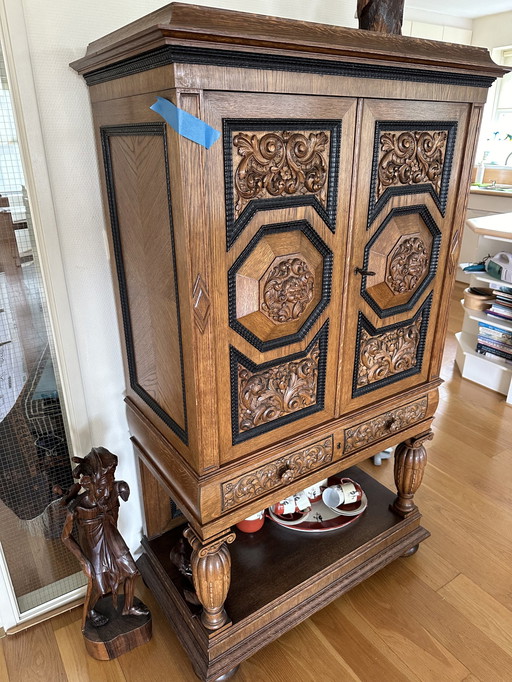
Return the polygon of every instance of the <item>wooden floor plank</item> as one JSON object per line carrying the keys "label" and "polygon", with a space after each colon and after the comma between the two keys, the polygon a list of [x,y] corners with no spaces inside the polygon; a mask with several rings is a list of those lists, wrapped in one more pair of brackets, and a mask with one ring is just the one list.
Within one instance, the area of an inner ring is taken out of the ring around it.
{"label": "wooden floor plank", "polygon": [[287,679],[305,682],[316,682],[320,680],[339,680],[339,682],[366,682],[365,678],[360,678],[323,635],[316,630],[309,621],[305,621],[270,644],[242,665],[232,682],[282,682]]}
{"label": "wooden floor plank", "polygon": [[8,682],[60,682],[69,682],[60,654],[51,624],[46,621],[42,623],[17,634],[4,638],[3,643],[5,659],[9,676]]}
{"label": "wooden floor plank", "polygon": [[99,661],[87,655],[85,651],[85,646],[81,629],[81,618],[79,617],[69,623],[58,628],[54,632],[68,681],[79,682],[125,682],[125,678],[119,664],[118,660],[104,661]]}
{"label": "wooden floor plank", "polygon": [[140,582],[137,589],[138,596],[148,607],[151,611],[153,636],[149,642],[120,657],[119,662],[127,682],[162,682],[168,679],[174,682],[198,682],[190,662],[169,623],[149,590]]}
{"label": "wooden floor plank", "polygon": [[445,599],[478,628],[508,655],[512,658],[512,611],[506,608],[463,574],[459,576],[439,590],[439,594]]}
{"label": "wooden floor plank", "polygon": [[422,682],[420,678],[396,656],[394,652],[379,635],[377,631],[368,620],[364,619],[354,607],[350,599],[344,598],[320,611],[309,619],[314,623],[317,633],[322,633],[362,680],[393,680],[393,682]]}
{"label": "wooden floor plank", "polygon": [[[454,515],[458,512],[459,525],[464,526],[469,534],[477,525],[486,536],[489,542],[496,542],[494,546],[500,553],[505,561],[512,563],[512,533],[510,533],[510,511],[497,497],[484,495],[479,487],[465,483],[437,468],[432,466],[426,468],[422,486],[422,496],[428,493],[429,497],[447,502],[449,513]],[[471,526],[471,530],[466,527]]]}
{"label": "wooden floor plank", "polygon": [[482,682],[491,682],[512,680],[512,657],[504,652],[489,636],[477,627],[456,608],[439,594],[433,591],[408,570],[404,562],[396,561],[384,570],[376,574],[370,585],[363,584],[363,588],[373,599],[388,600],[396,610],[396,603],[400,604],[403,618],[413,620],[422,627],[466,667],[468,672],[475,673]]}
{"label": "wooden floor plank", "polygon": [[[460,661],[457,655],[436,638],[435,633],[430,632],[411,611],[407,588],[400,592],[402,585],[395,583],[396,589],[391,593],[382,587],[382,574],[388,575],[391,567],[387,567],[370,579],[355,588],[334,604],[343,613],[347,601],[356,612],[367,621],[389,648],[392,653],[392,661],[399,659],[422,682],[436,682],[440,681],[461,682],[472,671]],[[428,599],[437,594],[414,576],[412,582],[420,584],[428,594]]]}
{"label": "wooden floor plank", "polygon": [[436,591],[448,583],[460,574],[457,568],[450,563],[446,558],[434,550],[430,542],[424,542],[421,546],[421,550],[409,558],[407,564],[409,569],[426,584],[432,589]]}
{"label": "wooden floor plank", "polygon": [[4,649],[4,645],[5,637],[0,640],[0,682],[8,682],[9,678],[5,656]]}
{"label": "wooden floor plank", "polygon": [[461,468],[459,459],[449,455],[461,446],[455,434],[445,433],[436,428],[435,436],[428,449],[428,469],[437,468],[449,475],[454,479],[480,490],[482,495],[492,498],[500,504],[506,504],[512,507],[512,467],[504,466],[508,462],[512,461],[512,449],[502,451],[490,458],[483,456],[479,449],[466,447],[464,451],[465,466]]}

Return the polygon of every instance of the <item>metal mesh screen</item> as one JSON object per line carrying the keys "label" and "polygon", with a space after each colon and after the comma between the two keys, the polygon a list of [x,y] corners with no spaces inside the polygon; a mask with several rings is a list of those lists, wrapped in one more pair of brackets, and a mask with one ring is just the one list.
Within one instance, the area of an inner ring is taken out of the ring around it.
{"label": "metal mesh screen", "polygon": [[65,511],[60,506],[53,488],[57,486],[67,489],[72,483],[70,458],[50,329],[48,322],[42,278],[36,251],[12,104],[6,76],[3,57],[0,52],[0,541],[20,611],[25,612],[84,584],[84,578],[75,559],[61,543],[60,537]]}

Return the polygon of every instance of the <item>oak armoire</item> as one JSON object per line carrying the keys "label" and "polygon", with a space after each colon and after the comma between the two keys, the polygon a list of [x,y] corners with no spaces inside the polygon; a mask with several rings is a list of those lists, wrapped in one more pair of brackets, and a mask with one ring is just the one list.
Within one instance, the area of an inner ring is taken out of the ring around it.
{"label": "oak armoire", "polygon": [[[214,681],[269,642],[397,557],[413,553],[427,535],[413,498],[422,478],[436,405],[449,299],[459,248],[479,122],[489,86],[503,72],[484,49],[174,3],[90,44],[85,57],[71,65],[85,78],[90,90],[124,340],[127,388],[125,397],[134,448],[138,457],[145,514],[144,553],[137,563],[203,680]],[[234,524],[325,477],[348,469],[364,489],[370,503],[363,515],[346,529],[319,535],[297,534],[270,521],[256,534],[234,533]],[[187,138],[150,108],[160,96],[222,133],[209,148]],[[396,493],[392,493],[353,465],[394,444]],[[198,605],[185,598],[185,578],[169,554],[184,538],[191,547],[190,567]],[[184,516],[172,518],[175,505]]]}

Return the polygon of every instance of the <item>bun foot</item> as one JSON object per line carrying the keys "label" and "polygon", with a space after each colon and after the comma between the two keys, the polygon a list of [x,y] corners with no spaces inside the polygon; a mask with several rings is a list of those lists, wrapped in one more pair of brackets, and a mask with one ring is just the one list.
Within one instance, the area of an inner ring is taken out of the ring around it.
{"label": "bun foot", "polygon": [[240,666],[241,665],[238,665],[233,668],[227,672],[215,679],[214,682],[223,682],[232,678],[238,670]]}
{"label": "bun foot", "polygon": [[404,552],[401,556],[404,557],[409,557],[413,555],[417,552],[419,548],[419,544],[417,544]]}

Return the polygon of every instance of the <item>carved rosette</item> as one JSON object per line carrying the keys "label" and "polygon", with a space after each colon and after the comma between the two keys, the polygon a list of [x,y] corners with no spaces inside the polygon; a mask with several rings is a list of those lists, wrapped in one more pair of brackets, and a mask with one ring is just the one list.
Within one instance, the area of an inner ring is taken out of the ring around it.
{"label": "carved rosette", "polygon": [[421,400],[387,412],[374,418],[345,431],[344,453],[348,453],[364,447],[385,437],[402,430],[415,423],[421,421],[425,416],[427,411],[428,401],[426,397]]}
{"label": "carved rosette", "polygon": [[373,383],[415,367],[417,360],[417,352],[421,336],[420,334],[422,321],[422,316],[418,316],[410,325],[400,327],[373,336],[365,329],[361,329],[361,337],[357,383],[358,388]]}
{"label": "carved rosette", "polygon": [[259,469],[222,485],[222,497],[223,509],[229,509],[253,500],[271,490],[306,474],[332,461],[333,453],[333,436],[274,461]]}
{"label": "carved rosette", "polygon": [[314,276],[306,262],[298,257],[282,260],[272,268],[263,287],[261,309],[274,323],[285,323],[300,317],[313,297],[314,287]]}
{"label": "carved rosette", "polygon": [[271,422],[281,417],[291,414],[316,403],[317,399],[318,373],[318,366],[320,354],[320,343],[318,340],[303,358],[271,367],[262,371],[253,372],[238,363],[238,391],[239,431],[243,432]]}
{"label": "carved rosette", "polygon": [[402,516],[406,516],[417,509],[413,499],[416,492],[421,484],[427,460],[427,454],[423,442],[433,439],[433,434],[430,430],[418,436],[408,439],[397,446],[395,450],[394,473],[395,483],[397,487],[398,495],[393,504],[393,509]]}
{"label": "carved rosette", "polygon": [[438,131],[419,131],[383,132],[380,137],[380,150],[378,162],[378,181],[376,195],[377,199],[381,197],[384,192],[388,187],[404,185],[431,184],[436,194],[440,194],[443,170],[445,159],[448,136],[446,129]]}
{"label": "carved rosette", "polygon": [[428,251],[422,239],[418,236],[412,236],[401,241],[394,252],[390,257],[386,279],[387,284],[395,294],[400,294],[414,290],[425,275],[428,269],[429,261],[429,256]]}
{"label": "carved rosette", "polygon": [[330,131],[313,132],[307,131],[277,131],[275,132],[239,132],[233,136],[234,178],[235,206],[235,219],[239,216],[247,204],[253,199],[308,194],[315,195],[323,206],[327,206],[327,192],[329,161]]}
{"label": "carved rosette", "polygon": [[203,607],[201,615],[201,621],[208,630],[217,630],[228,623],[229,619],[224,608],[224,603],[229,589],[231,577],[231,558],[227,544],[234,542],[235,534],[230,533],[208,544],[203,544],[191,527],[187,527],[184,532],[184,536],[189,542],[192,548],[191,563],[193,583],[197,596]]}

